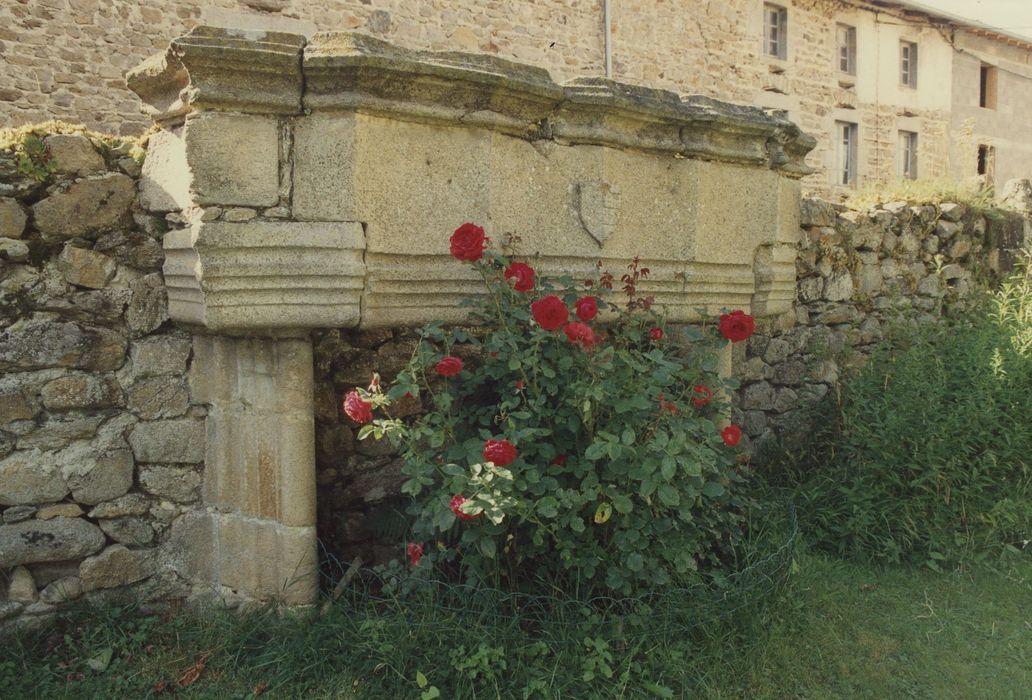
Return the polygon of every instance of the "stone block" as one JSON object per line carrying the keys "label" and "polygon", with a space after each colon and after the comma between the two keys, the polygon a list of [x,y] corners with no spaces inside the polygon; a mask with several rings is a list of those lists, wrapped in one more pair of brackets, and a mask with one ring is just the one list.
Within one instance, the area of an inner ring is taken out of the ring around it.
{"label": "stone block", "polygon": [[128,448],[107,450],[94,456],[92,460],[86,460],[66,470],[68,483],[74,498],[83,504],[94,505],[122,496],[130,489],[133,483],[133,456]]}
{"label": "stone block", "polygon": [[114,276],[117,268],[116,262],[106,255],[82,248],[67,244],[58,258],[57,263],[59,269],[67,282],[77,286],[95,289],[100,289],[106,286]]}
{"label": "stone block", "polygon": [[145,421],[161,418],[174,418],[184,415],[189,407],[189,397],[185,380],[171,376],[140,378],[132,384],[127,393],[128,408]]}
{"label": "stone block", "polygon": [[202,478],[201,473],[193,468],[173,465],[142,465],[139,471],[139,480],[142,487],[148,493],[180,503],[190,503],[198,500]]}
{"label": "stone block", "polygon": [[80,578],[84,592],[126,585],[145,579],[155,573],[150,551],[130,550],[120,543],[108,547],[98,555],[86,558],[80,565]]}
{"label": "stone block", "polygon": [[32,420],[40,410],[38,402],[35,398],[34,393],[27,392],[23,387],[15,385],[10,385],[0,388],[0,424],[23,420]]}
{"label": "stone block", "polygon": [[186,157],[186,146],[180,130],[161,129],[150,135],[139,182],[140,192],[140,204],[146,210],[160,212],[168,212],[186,209],[192,205],[192,198],[190,192],[192,177]]}
{"label": "stone block", "polygon": [[30,250],[27,244],[21,240],[10,238],[0,238],[0,261],[23,262],[27,260]]}
{"label": "stone block", "polygon": [[53,605],[57,605],[78,599],[82,594],[82,583],[78,576],[67,576],[52,582],[41,591],[39,598],[44,602]]}
{"label": "stone block", "polygon": [[233,205],[267,207],[277,205],[279,198],[279,128],[277,120],[269,117],[215,112],[199,112],[191,115],[187,120],[184,132],[187,160],[192,177],[191,188],[195,204]]}
{"label": "stone block", "polygon": [[9,524],[23,521],[32,518],[37,511],[36,507],[27,505],[20,505],[7,508],[3,511],[2,521]]}
{"label": "stone block", "polygon": [[0,238],[17,239],[22,237],[28,217],[26,212],[19,202],[12,198],[0,197]]}
{"label": "stone block", "polygon": [[826,279],[823,291],[823,298],[829,301],[846,301],[852,298],[854,291],[854,285],[852,277],[847,269],[843,271],[834,272]]}
{"label": "stone block", "polygon": [[809,227],[814,226],[818,227],[829,226],[834,226],[838,215],[837,209],[831,203],[822,199],[805,197],[800,200],[800,225],[804,227]]}
{"label": "stone block", "polygon": [[118,369],[124,361],[127,345],[126,338],[112,329],[35,318],[18,321],[0,332],[0,371],[40,369],[51,367],[64,367],[98,371]]}
{"label": "stone block", "polygon": [[19,603],[26,605],[30,605],[38,600],[39,596],[35,582],[31,573],[23,566],[18,566],[11,572],[6,594],[7,600]]}
{"label": "stone block", "polygon": [[42,507],[36,512],[35,517],[41,520],[48,520],[57,517],[77,518],[83,515],[83,510],[77,503],[61,503],[48,506]]}
{"label": "stone block", "polygon": [[254,519],[233,515],[221,515],[216,517],[218,522],[219,579],[222,584],[244,594],[262,600],[274,600],[289,604],[309,604],[315,601],[318,588],[316,561],[315,527],[288,527],[272,521]]}
{"label": "stone block", "polygon": [[191,342],[189,338],[167,335],[144,337],[133,342],[130,347],[133,376],[137,378],[168,375],[181,376],[186,374],[191,348]]}
{"label": "stone block", "polygon": [[966,214],[968,210],[965,205],[957,203],[942,203],[939,207],[940,216],[948,222],[958,222],[962,220]]}
{"label": "stone block", "polygon": [[106,539],[102,531],[95,525],[79,518],[56,518],[51,520],[32,520],[11,524],[0,525],[0,569],[31,563],[70,560],[84,557],[100,550]]}
{"label": "stone block", "polygon": [[106,167],[104,159],[85,135],[79,134],[52,134],[43,139],[49,150],[55,172],[61,174],[86,175],[104,171]]}
{"label": "stone block", "polygon": [[342,221],[358,220],[355,211],[355,114],[332,115],[314,114],[297,121],[294,131],[293,210],[295,218],[302,220]]}
{"label": "stone block", "polygon": [[111,229],[123,224],[127,221],[130,207],[136,195],[135,185],[132,179],[122,173],[110,173],[76,181],[67,188],[51,194],[33,205],[33,218],[35,226],[46,239],[62,240],[80,236],[87,236]]}
{"label": "stone block", "polygon": [[96,519],[108,519],[129,516],[136,516],[146,514],[150,505],[144,495],[136,493],[132,493],[97,505],[89,512],[88,517]]}
{"label": "stone block", "polygon": [[[747,386],[742,393],[742,397],[741,406],[743,410],[758,410],[763,411],[772,409],[774,404],[775,394],[773,387],[765,381],[761,381]],[[775,373],[781,368],[775,368]]]}
{"label": "stone block", "polygon": [[152,273],[134,280],[129,284],[132,296],[126,312],[126,322],[135,337],[154,331],[169,319],[168,298],[165,283],[160,273]]}
{"label": "stone block", "polygon": [[[166,542],[158,551],[157,557],[162,566],[171,569],[187,580],[210,585],[218,582],[219,546],[216,537],[216,524],[214,514],[202,511],[191,511],[183,514],[172,522]],[[246,551],[239,551],[238,556],[250,556]]]}
{"label": "stone block", "polygon": [[120,387],[112,375],[82,374],[75,374],[52,380],[42,387],[41,396],[44,407],[51,411],[62,411],[74,409],[87,409],[106,408],[122,405],[122,395]]}
{"label": "stone block", "polygon": [[161,463],[199,463],[204,461],[205,449],[205,440],[204,419],[183,418],[182,419],[162,420],[138,423],[129,435],[129,443],[138,462]]}
{"label": "stone block", "polygon": [[0,505],[24,505],[59,501],[69,494],[70,490],[65,479],[61,475],[58,460],[53,458],[53,453],[45,453],[38,450],[15,451],[0,461]]}
{"label": "stone block", "polygon": [[140,547],[151,543],[155,536],[154,530],[146,520],[133,517],[128,517],[109,520],[99,520],[98,524],[106,535],[114,541],[132,547]]}

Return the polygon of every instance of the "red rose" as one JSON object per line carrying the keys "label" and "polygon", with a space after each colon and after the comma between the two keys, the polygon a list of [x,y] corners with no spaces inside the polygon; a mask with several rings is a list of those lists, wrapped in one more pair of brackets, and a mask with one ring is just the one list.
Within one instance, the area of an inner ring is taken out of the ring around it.
{"label": "red rose", "polygon": [[443,377],[450,377],[459,374],[463,368],[463,364],[460,358],[452,356],[446,356],[436,364],[435,369],[438,374]]}
{"label": "red rose", "polygon": [[564,332],[570,342],[580,344],[584,350],[588,350],[595,344],[596,338],[591,328],[587,324],[576,322],[572,322],[565,325]]}
{"label": "red rose", "polygon": [[649,335],[652,341],[660,341],[664,336],[664,332],[662,328],[656,327],[650,328]]}
{"label": "red rose", "polygon": [[711,390],[706,385],[697,385],[693,387],[693,393],[694,395],[691,400],[695,407],[700,408],[710,403],[713,395]]}
{"label": "red rose", "polygon": [[508,440],[503,439],[501,440],[487,440],[484,445],[483,454],[484,459],[493,463],[499,467],[505,467],[511,464],[516,459],[517,453],[515,446]]}
{"label": "red rose", "polygon": [[723,429],[721,436],[724,442],[728,446],[735,446],[740,442],[742,435],[742,431],[739,426],[732,424]]}
{"label": "red rose", "polygon": [[575,312],[579,319],[586,322],[594,319],[598,312],[597,301],[595,297],[591,296],[579,298],[575,303]]}
{"label": "red rose", "polygon": [[517,380],[515,383],[515,387],[517,391],[521,391],[525,388],[525,384],[523,380]]}
{"label": "red rose", "polygon": [[741,310],[735,310],[728,314],[721,315],[719,321],[719,331],[721,335],[733,343],[745,340],[751,336],[755,329],[755,319]]}
{"label": "red rose", "polygon": [[555,331],[567,322],[569,316],[567,306],[556,295],[548,295],[530,305],[534,319],[542,328],[548,331]]}
{"label": "red rose", "polygon": [[676,403],[666,400],[664,394],[659,394],[657,398],[659,405],[659,413],[668,412],[675,415],[678,411]]}
{"label": "red rose", "polygon": [[450,508],[457,518],[461,520],[474,520],[479,517],[479,513],[475,515],[461,511],[461,507],[466,501],[465,497],[461,495],[454,495],[450,502]]}
{"label": "red rose", "polygon": [[372,404],[362,399],[358,392],[353,390],[345,395],[342,404],[344,413],[352,420],[357,423],[367,423],[372,420]]}
{"label": "red rose", "polygon": [[424,549],[424,543],[410,543],[407,544],[407,553],[411,567],[416,567],[419,565]]}
{"label": "red rose", "polygon": [[485,242],[485,233],[483,228],[471,223],[465,223],[456,229],[450,239],[450,251],[452,256],[461,261],[474,262],[482,258]]}
{"label": "red rose", "polygon": [[561,466],[565,466],[567,459],[567,455],[559,455],[551,460],[550,464]]}
{"label": "red rose", "polygon": [[504,273],[505,279],[515,279],[514,289],[518,292],[526,292],[532,290],[534,286],[535,271],[528,265],[522,262],[512,262]]}

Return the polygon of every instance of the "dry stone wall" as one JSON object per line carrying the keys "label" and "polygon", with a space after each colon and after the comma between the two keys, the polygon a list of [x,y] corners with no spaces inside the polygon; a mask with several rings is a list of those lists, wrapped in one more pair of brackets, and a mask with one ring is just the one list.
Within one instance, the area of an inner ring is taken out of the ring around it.
{"label": "dry stone wall", "polygon": [[816,199],[802,200],[801,233],[796,260],[797,279],[795,312],[768,323],[739,350],[734,367],[742,385],[736,417],[760,458],[777,448],[799,449],[814,426],[829,414],[814,411],[826,397],[832,398],[841,375],[862,363],[892,324],[904,320],[935,321],[947,306],[965,301],[980,283],[1011,269],[1028,236],[1029,184],[1014,182],[1007,187],[1018,210],[993,209],[983,212],[958,203],[914,206],[896,201],[865,211],[851,210]]}
{"label": "dry stone wall", "polygon": [[60,603],[129,593],[137,601],[186,595],[188,583],[177,575],[184,552],[181,523],[199,502],[204,456],[204,408],[192,400],[186,376],[191,362],[191,335],[169,325],[160,238],[167,227],[164,217],[145,213],[137,203],[138,164],[130,141],[95,139],[74,128],[56,127],[63,132],[42,136],[43,149],[33,160],[41,180],[20,172],[17,152],[0,149],[0,627],[27,624],[49,616]]}

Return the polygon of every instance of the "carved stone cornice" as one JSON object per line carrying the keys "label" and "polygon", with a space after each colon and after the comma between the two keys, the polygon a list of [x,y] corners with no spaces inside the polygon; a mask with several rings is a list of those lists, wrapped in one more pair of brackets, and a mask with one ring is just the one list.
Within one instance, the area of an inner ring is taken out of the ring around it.
{"label": "carved stone cornice", "polygon": [[306,38],[294,34],[197,27],[188,34],[172,41],[167,51],[151,57],[126,74],[127,85],[144,103],[144,112],[161,124],[176,123],[191,111],[209,109],[265,114],[300,114],[303,83],[301,68],[301,53]]}

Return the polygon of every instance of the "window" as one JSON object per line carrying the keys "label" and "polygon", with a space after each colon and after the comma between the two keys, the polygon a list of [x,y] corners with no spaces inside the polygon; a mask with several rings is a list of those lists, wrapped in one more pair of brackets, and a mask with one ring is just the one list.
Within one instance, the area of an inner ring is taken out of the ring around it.
{"label": "window", "polygon": [[977,174],[981,176],[986,176],[987,180],[992,181],[994,168],[995,150],[992,146],[982,144],[978,146],[977,157]]}
{"label": "window", "polygon": [[914,132],[904,131],[899,131],[899,164],[898,173],[900,178],[913,180],[917,178],[917,156],[918,134]]}
{"label": "window", "polygon": [[856,123],[842,122],[836,122],[836,157],[835,184],[852,186],[856,184],[857,176],[858,127]]}
{"label": "window", "polygon": [[855,27],[843,24],[837,24],[837,31],[838,61],[838,71],[851,75],[856,75],[856,31]]}
{"label": "window", "polygon": [[917,44],[912,42],[901,42],[900,49],[901,84],[908,87],[913,88],[917,88],[917,67],[918,57]]}
{"label": "window", "polygon": [[996,109],[997,101],[997,67],[986,64],[981,64],[980,69],[980,83],[979,106],[988,109]]}
{"label": "window", "polygon": [[764,48],[767,55],[781,59],[787,59],[787,9],[773,4],[764,3]]}

